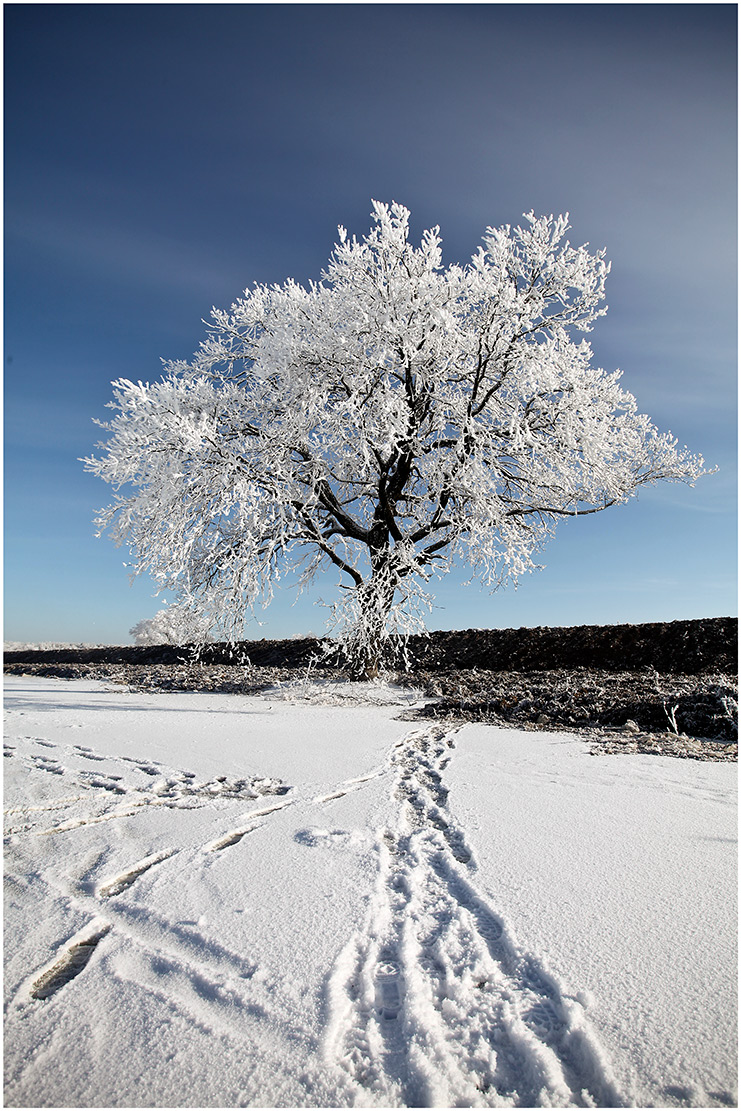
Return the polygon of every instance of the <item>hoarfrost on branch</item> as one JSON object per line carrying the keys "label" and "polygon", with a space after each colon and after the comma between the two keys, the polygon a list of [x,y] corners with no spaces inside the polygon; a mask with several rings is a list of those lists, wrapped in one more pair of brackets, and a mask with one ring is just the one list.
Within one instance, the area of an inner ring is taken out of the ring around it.
{"label": "hoarfrost on branch", "polygon": [[136,644],[141,646],[171,644],[175,645],[202,644],[211,640],[209,629],[190,609],[173,604],[159,610],[153,617],[141,620],[129,630],[129,635],[133,637]]}
{"label": "hoarfrost on branch", "polygon": [[118,379],[103,455],[85,460],[86,467],[115,487],[115,502],[101,513],[97,523],[133,549],[135,573],[147,572],[205,624],[239,640],[248,611],[271,600],[274,583],[300,566],[304,585],[322,569],[335,569],[343,586],[334,609],[334,625],[354,670],[372,675],[391,630],[410,632],[421,627],[429,580],[460,560],[492,588],[536,568],[535,558],[561,517],[593,512],[625,501],[643,485],[662,479],[695,481],[705,466],[638,412],[635,398],[619,386],[620,375],[593,367],[586,334],[601,314],[608,267],[603,252],[569,245],[567,217],[526,217],[524,226],[488,228],[470,264],[442,267],[439,228],[425,231],[417,248],[409,240],[409,210],[374,202],[373,228],[360,242],[339,228],[339,241],[318,284],[256,285],[226,311],[213,309],[207,337],[191,361],[165,363],[162,379],[152,384]]}

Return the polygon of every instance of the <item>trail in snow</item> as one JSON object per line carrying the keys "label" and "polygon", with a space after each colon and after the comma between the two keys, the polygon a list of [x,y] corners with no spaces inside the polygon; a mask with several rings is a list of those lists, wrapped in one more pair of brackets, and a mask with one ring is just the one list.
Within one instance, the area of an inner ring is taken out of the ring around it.
{"label": "trail in snow", "polygon": [[[365,925],[347,944],[328,980],[329,1013],[323,1057],[354,1104],[433,1106],[623,1105],[623,1101],[578,1001],[567,997],[535,956],[520,951],[506,923],[475,890],[472,851],[450,813],[443,776],[453,750],[455,731],[435,726],[408,733],[393,745],[388,762],[308,800],[290,796],[287,785],[265,778],[232,780],[223,775],[199,784],[193,774],[128,757],[101,757],[91,749],[73,745],[68,753],[37,737],[32,740],[54,756],[31,751],[24,757],[35,769],[66,778],[85,793],[66,797],[70,806],[91,793],[94,809],[48,828],[36,825],[49,809],[65,808],[65,798],[42,807],[12,808],[13,829],[45,836],[68,834],[85,825],[130,815],[147,806],[199,807],[267,794],[287,796],[249,811],[217,837],[201,845],[201,853],[219,853],[236,845],[284,807],[323,808],[385,775],[391,777],[397,819],[377,837],[378,878]],[[153,975],[167,974],[168,997],[193,1018],[209,1013],[212,1027],[234,1037],[249,1017],[278,1021],[281,984],[255,979],[256,965],[219,943],[205,939],[194,925],[177,925],[145,903],[122,899],[147,872],[168,867],[172,884],[182,882],[193,856],[175,844],[136,860],[114,874],[77,883],[74,898],[89,913],[89,923],[67,940],[47,965],[33,972],[20,994],[30,1000],[48,999],[84,972],[104,938],[125,943],[126,959],[113,957],[111,966],[151,991]],[[318,844],[322,831],[303,829],[294,838],[307,845]],[[80,760],[106,763],[106,772],[88,772],[78,764]]]}
{"label": "trail in snow", "polygon": [[[208,936],[199,922],[177,921],[162,909],[162,899],[152,900],[150,891],[138,892],[138,882],[155,870],[169,869],[161,879],[175,891],[204,878],[197,861],[204,854],[236,845],[244,834],[293,801],[287,797],[244,814],[244,828],[226,830],[222,836],[198,847],[188,843],[188,832],[183,843],[136,860],[120,871],[99,877],[100,861],[108,852],[99,853],[74,883],[62,874],[54,886],[88,922],[61,943],[48,961],[31,972],[14,993],[10,1007],[18,1018],[28,1013],[29,1007],[60,1001],[74,984],[82,989],[73,1008],[85,999],[86,980],[100,959],[111,990],[118,984],[140,990],[145,1000],[158,1001],[168,1013],[176,1013],[202,1035],[224,1039],[238,1052],[254,1045],[255,1023],[275,1047],[293,1045],[311,1037],[311,1033],[294,1013],[293,1001],[280,978],[264,974],[256,960]],[[190,773],[156,767],[158,781],[149,792],[141,785],[141,774],[151,775],[149,767],[125,757],[96,757],[121,764],[124,775],[112,777],[122,786],[112,798],[107,776],[92,782],[72,766],[69,756],[83,754],[54,745],[59,755],[54,767],[76,785],[91,789],[91,794],[64,797],[44,806],[10,807],[11,836],[49,837],[59,844],[89,825],[117,818],[142,815],[151,806],[168,806],[173,809],[210,807],[227,812],[236,800],[288,794],[290,788],[275,779],[230,780],[222,775],[201,785]],[[89,802],[88,813],[49,828],[43,823],[49,809],[79,808],[80,801]],[[98,972],[90,1002],[92,1007],[100,1006],[101,979]],[[31,754],[29,766],[46,771],[51,769]],[[135,802],[127,810],[118,805],[120,792]],[[19,1080],[28,1065],[20,1061]],[[37,737],[34,743],[53,747]],[[85,759],[97,759],[90,749]]]}
{"label": "trail in snow", "polygon": [[[27,767],[66,777],[74,786],[84,788],[84,794],[59,797],[45,804],[5,808],[7,839],[23,834],[39,837],[58,837],[90,825],[138,815],[148,808],[162,806],[172,809],[215,807],[240,799],[257,801],[266,795],[288,795],[291,788],[275,778],[255,776],[245,780],[221,776],[200,783],[192,772],[172,770],[154,762],[99,755],[81,746],[62,746],[40,738],[23,738],[34,746],[58,750],[54,759],[30,751],[22,758]],[[50,962],[30,975],[17,994],[18,1001],[46,999],[54,995],[84,971],[100,941],[110,932],[147,952],[157,968],[178,969],[215,999],[223,995],[221,980],[224,974],[251,980],[256,966],[203,937],[196,928],[177,925],[141,904],[126,904],[117,899],[150,870],[171,859],[189,846],[174,846],[133,862],[120,872],[96,881],[82,875],[68,892],[62,883],[59,889],[91,914],[88,924],[63,943]],[[261,819],[289,804],[290,798],[252,810],[243,816],[244,828],[229,831],[200,848],[207,853],[236,844],[245,833],[261,827]],[[70,757],[119,765],[123,774],[95,774],[76,767]],[[76,816],[49,827],[38,821],[48,813],[68,810],[73,806]],[[170,877],[176,885],[192,865],[189,859]],[[215,959],[216,971],[210,980],[203,964],[204,957]],[[5,757],[15,758],[17,747],[6,745]],[[77,813],[80,801],[89,803],[83,816]],[[254,1014],[254,999],[241,1000]],[[105,919],[99,916],[100,903],[106,904]],[[96,871],[97,861],[90,868],[91,875]],[[127,802],[120,806],[121,795]]]}
{"label": "trail in snow", "polygon": [[579,1001],[564,994],[557,981],[532,954],[521,951],[507,925],[476,891],[471,850],[448,810],[443,775],[454,745],[453,732],[440,727],[408,733],[394,748],[390,761],[395,773],[394,794],[401,804],[396,827],[382,832],[377,845],[379,861],[378,882],[364,929],[353,937],[343,951],[330,978],[328,992],[330,1019],[325,1041],[325,1058],[336,1065],[354,1105],[407,1106],[617,1106],[626,1105]]}
{"label": "trail in snow", "polygon": [[[161,806],[173,809],[195,809],[211,805],[217,800],[257,799],[265,795],[285,795],[291,789],[279,780],[263,777],[237,778],[220,775],[201,782],[193,772],[168,768],[157,762],[126,757],[104,757],[83,746],[61,746],[40,738],[21,738],[45,749],[58,749],[58,755],[51,757],[31,751],[20,757],[27,767],[61,777],[72,786],[88,793],[55,800],[44,807],[35,806],[5,808],[6,836],[31,831],[47,835],[59,834],[84,826],[134,816],[138,809]],[[88,797],[89,801],[86,811],[43,830],[37,830],[32,819],[40,810],[61,810]],[[74,766],[78,759],[117,765],[121,774],[97,772]],[[5,745],[4,757],[12,759],[17,757],[15,746]]]}

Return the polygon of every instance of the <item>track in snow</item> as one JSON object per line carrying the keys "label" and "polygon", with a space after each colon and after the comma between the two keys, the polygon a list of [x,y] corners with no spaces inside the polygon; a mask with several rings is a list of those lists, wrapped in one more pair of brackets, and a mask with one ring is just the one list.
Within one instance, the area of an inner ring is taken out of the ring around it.
{"label": "track in snow", "polygon": [[204,847],[205,852],[219,851],[239,843],[244,836],[262,827],[264,823],[258,821],[255,819],[266,816],[287,806],[291,802],[287,800],[247,813],[244,817],[245,824],[224,834]]}
{"label": "track in snow", "polygon": [[450,815],[442,774],[450,758],[454,731],[435,726],[406,735],[395,747],[390,760],[395,774],[394,794],[401,804],[395,828],[381,831],[377,844],[379,866],[377,886],[363,930],[352,938],[339,957],[328,984],[329,1022],[325,1045],[326,1061],[336,1067],[351,1104],[385,1106],[621,1106],[625,1104],[579,1002],[565,996],[557,981],[534,956],[519,948],[505,922],[475,890],[471,849]]}
{"label": "track in snow", "polygon": [[[166,866],[165,882],[183,883],[183,874],[200,852],[227,848],[264,824],[268,816],[292,803],[291,788],[278,780],[259,776],[237,779],[221,775],[200,783],[193,772],[170,769],[153,761],[101,755],[82,745],[59,745],[38,737],[21,738],[23,756],[16,745],[5,745],[5,756],[19,760],[31,771],[51,774],[82,791],[33,805],[6,808],[6,841],[26,837],[72,836],[85,827],[142,814],[150,807],[161,806],[177,809],[212,808],[217,816],[234,802],[249,801],[263,804],[242,815],[240,828],[232,827],[201,848],[180,842],[140,858],[106,877],[96,878],[97,860],[89,875],[72,884],[61,878],[58,892],[77,908],[90,913],[88,924],[62,944],[55,954],[20,985],[15,1000],[22,1006],[26,1000],[47,1001],[86,971],[102,938],[110,933],[109,957],[115,964],[120,946],[137,951],[131,966],[154,969],[155,980],[164,967],[175,998],[175,985],[183,981],[185,996],[201,995],[220,1004],[239,998],[247,1015],[255,1012],[254,990],[244,999],[223,987],[235,974],[240,982],[251,979],[256,966],[204,937],[197,923],[183,925],[159,916],[143,900],[126,901],[138,881],[157,867]],[[89,770],[88,763],[112,769],[105,772]],[[101,904],[106,906],[106,919],[98,917]],[[55,824],[49,829],[49,815],[54,815]]]}
{"label": "track in snow", "polygon": [[109,923],[101,919],[95,919],[72,937],[49,965],[35,976],[29,987],[29,994],[32,999],[45,1000],[54,995],[63,987],[83,971],[100,941],[109,931],[111,927]]}
{"label": "track in snow", "polygon": [[[392,825],[377,835],[378,877],[364,928],[350,939],[329,978],[325,1059],[343,1105],[414,1106],[619,1106],[625,1104],[578,1001],[569,997],[536,957],[519,948],[505,921],[475,888],[473,851],[450,812],[443,774],[453,751],[455,730],[436,725],[409,733],[396,743],[385,767],[348,780],[311,799],[280,797],[244,814],[197,851],[209,853],[230,849],[285,806],[323,807],[389,773],[398,813]],[[309,1035],[291,1024],[291,999],[281,1000],[282,983],[261,981],[254,963],[203,934],[198,923],[179,923],[157,913],[145,896],[137,899],[138,881],[156,867],[165,882],[182,883],[196,847],[172,846],[136,860],[112,876],[79,885],[73,897],[91,916],[88,926],[66,942],[48,964],[28,978],[20,995],[33,1000],[49,1000],[85,970],[102,938],[110,934],[102,953],[106,973],[136,981],[144,990],[165,996],[195,1022],[207,1021],[225,1037],[249,1037],[253,1020],[282,1027],[290,1039]],[[81,746],[59,746],[29,737],[34,748],[26,758],[29,769],[59,777],[83,793],[8,812],[17,833],[66,834],[79,827],[135,814],[150,806],[201,806],[290,793],[279,781],[215,779],[198,784],[193,774],[130,758],[103,758]],[[47,812],[94,797],[97,808],[39,830]],[[298,830],[294,840],[310,845],[339,831]]]}
{"label": "track in snow", "polygon": [[106,899],[118,895],[133,884],[144,873],[156,865],[172,856],[178,850],[173,849],[162,851],[151,855],[133,864],[122,872],[100,884],[97,890],[98,899]]}
{"label": "track in snow", "polygon": [[[164,807],[170,809],[198,809],[236,800],[256,801],[266,796],[290,794],[291,788],[279,780],[258,776],[236,778],[220,775],[200,782],[193,772],[169,768],[157,762],[124,756],[104,756],[83,745],[59,745],[39,737],[26,737],[21,762],[31,771],[38,771],[58,777],[76,789],[82,789],[83,794],[52,801],[47,806],[15,807],[6,809],[6,837],[31,832],[37,835],[65,834],[83,827],[130,817],[151,807]],[[87,796],[91,802],[83,811],[44,829],[39,829],[27,819],[44,811],[65,810],[64,802],[77,803]],[[4,757],[11,759],[20,758],[16,746],[5,744]],[[114,770],[91,770],[79,761],[103,765]],[[50,749],[55,751],[54,757],[47,755]],[[19,815],[27,820],[19,824]],[[262,809],[255,815],[270,812]],[[43,749],[42,753],[33,750],[39,747]]]}

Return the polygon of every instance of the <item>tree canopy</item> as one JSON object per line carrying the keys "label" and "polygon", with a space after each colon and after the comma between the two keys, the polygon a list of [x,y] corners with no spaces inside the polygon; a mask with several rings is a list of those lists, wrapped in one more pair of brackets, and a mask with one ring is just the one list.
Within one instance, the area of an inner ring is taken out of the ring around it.
{"label": "tree canopy", "polygon": [[162,378],[152,384],[118,379],[102,456],[85,459],[86,467],[116,487],[115,501],[97,519],[132,550],[135,573],[147,572],[205,623],[238,640],[252,606],[270,601],[275,581],[298,568],[305,584],[322,568],[336,571],[342,585],[334,614],[347,654],[357,667],[372,672],[389,629],[418,629],[429,580],[460,559],[490,588],[536,568],[535,558],[562,517],[604,510],[629,498],[642,486],[663,479],[695,482],[705,464],[655,428],[613,373],[596,368],[585,335],[602,314],[608,266],[602,252],[569,245],[567,216],[526,216],[524,226],[488,228],[469,264],[443,267],[438,227],[425,232],[418,247],[410,243],[408,209],[374,202],[372,230],[360,241],[342,229],[326,270],[315,284],[254,285],[227,310],[213,309],[207,335],[192,360],[165,363]]}

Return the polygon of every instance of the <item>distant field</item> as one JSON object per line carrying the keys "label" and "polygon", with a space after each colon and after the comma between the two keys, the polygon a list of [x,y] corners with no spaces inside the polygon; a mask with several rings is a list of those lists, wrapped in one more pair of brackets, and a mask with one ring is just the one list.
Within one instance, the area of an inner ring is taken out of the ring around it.
{"label": "distant field", "polygon": [[[585,734],[610,751],[641,751],[710,760],[736,759],[737,719],[737,621],[735,617],[632,625],[436,632],[409,640],[407,658],[388,676],[400,684],[423,691],[428,702],[416,712],[419,717],[471,721],[533,729],[558,728]],[[348,675],[322,653],[328,642],[306,639],[248,641],[235,646],[209,644],[196,659],[190,648],[177,646],[40,648],[5,652],[5,672],[70,679],[98,678],[146,691],[191,691],[251,694],[307,677],[325,681],[344,681]]]}

